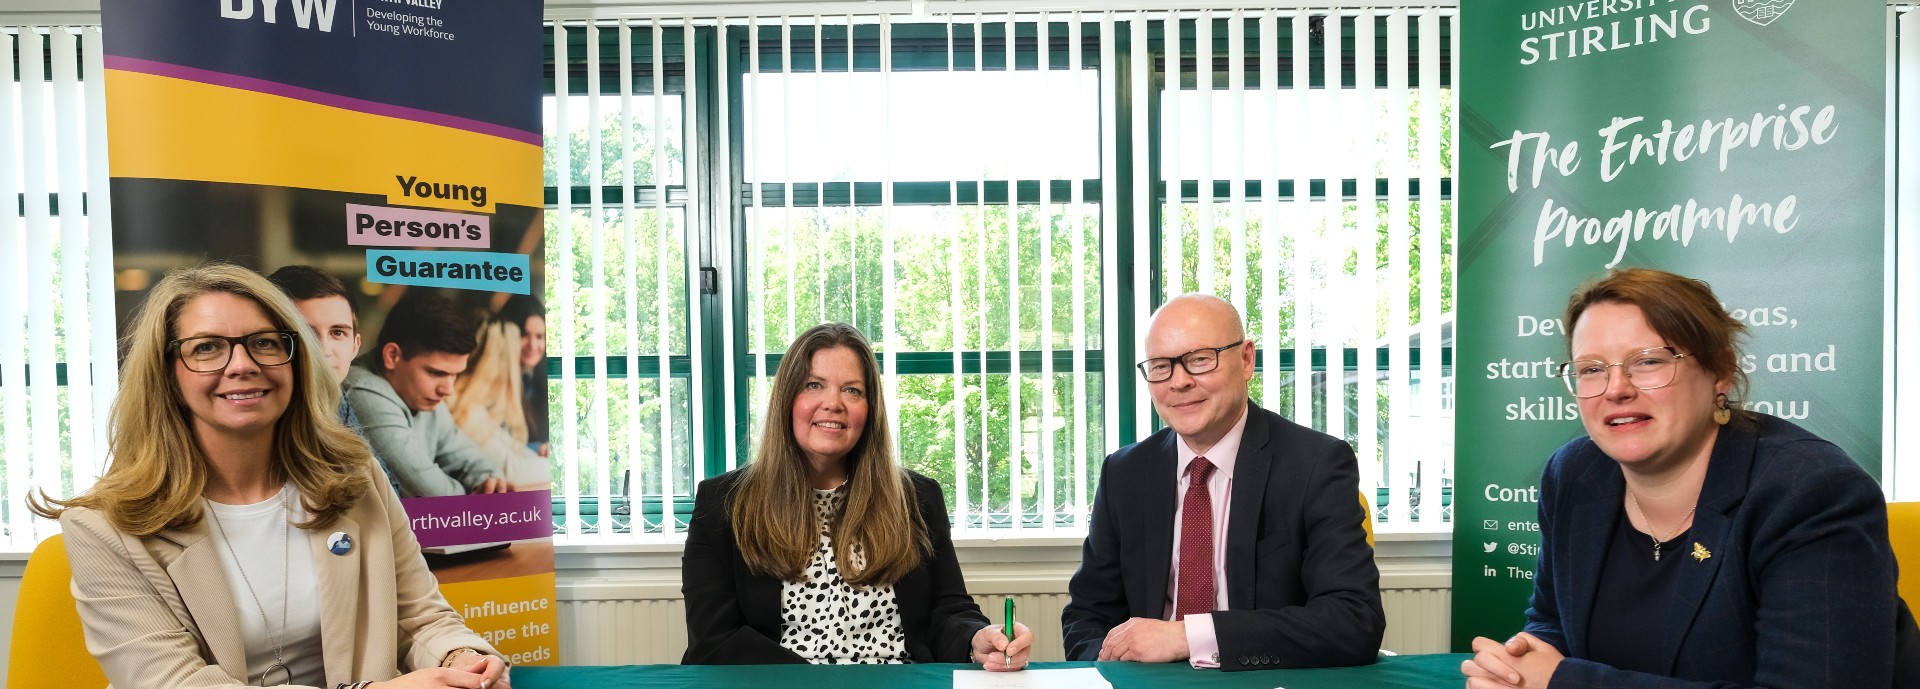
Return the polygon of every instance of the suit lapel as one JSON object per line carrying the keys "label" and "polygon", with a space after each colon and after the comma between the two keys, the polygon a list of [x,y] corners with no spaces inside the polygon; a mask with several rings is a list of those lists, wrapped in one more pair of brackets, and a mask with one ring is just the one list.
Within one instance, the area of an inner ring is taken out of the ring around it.
{"label": "suit lapel", "polygon": [[1720,565],[1727,557],[1693,557],[1692,550],[1696,542],[1709,553],[1722,551],[1732,526],[1731,514],[1742,501],[1748,484],[1756,438],[1754,433],[1723,425],[1716,440],[1688,538],[1676,547],[1673,556],[1683,557],[1674,587],[1673,597],[1663,624],[1665,639],[1661,666],[1672,672],[1682,643],[1709,593]]}
{"label": "suit lapel", "polygon": [[213,655],[215,663],[230,676],[244,678],[247,674],[246,650],[239,620],[239,610],[222,561],[214,545],[211,514],[203,514],[203,518],[190,527],[164,530],[158,536],[178,546],[180,552],[167,566],[167,570],[201,638]]}
{"label": "suit lapel", "polygon": [[1598,588],[1601,561],[1604,557],[1618,521],[1616,511],[1624,496],[1624,479],[1617,464],[1601,455],[1577,480],[1579,487],[1567,493],[1577,501],[1569,512],[1568,542],[1557,555],[1556,568],[1567,576],[1568,585],[1561,590],[1571,593],[1564,601],[1565,632],[1572,656],[1587,657],[1587,633]]}
{"label": "suit lapel", "polygon": [[[358,617],[361,607],[358,601],[365,549],[360,525],[350,517],[342,516],[327,530],[307,530],[307,543],[314,565],[320,605],[324,671],[327,677],[353,677],[358,673],[353,665],[357,650],[348,640],[362,638]],[[344,533],[350,539],[351,547],[344,555],[331,553],[330,546],[334,533]],[[324,640],[342,640],[335,643],[328,643]]]}
{"label": "suit lapel", "polygon": [[1233,469],[1228,521],[1226,562],[1227,608],[1245,610],[1255,608],[1255,548],[1264,500],[1267,495],[1268,478],[1276,458],[1269,456],[1267,449],[1272,429],[1261,409],[1249,402],[1248,417]]}
{"label": "suit lapel", "polygon": [[1145,567],[1139,596],[1129,595],[1129,599],[1141,601],[1134,611],[1135,615],[1158,619],[1163,617],[1173,554],[1174,522],[1178,484],[1178,469],[1176,448],[1177,435],[1169,429],[1163,429],[1163,440],[1151,451],[1146,469],[1148,480],[1141,482],[1145,489],[1140,510],[1135,513],[1139,522],[1138,527],[1145,538],[1141,562],[1152,563]]}

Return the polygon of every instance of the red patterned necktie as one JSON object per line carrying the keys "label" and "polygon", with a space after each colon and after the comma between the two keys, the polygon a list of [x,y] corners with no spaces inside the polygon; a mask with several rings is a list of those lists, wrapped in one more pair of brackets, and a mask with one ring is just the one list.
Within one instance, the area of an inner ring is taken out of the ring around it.
{"label": "red patterned necktie", "polygon": [[1196,457],[1189,467],[1190,478],[1182,509],[1179,576],[1175,620],[1183,619],[1190,614],[1208,613],[1214,610],[1216,601],[1214,563],[1214,529],[1211,500],[1208,481],[1215,468],[1205,457]]}

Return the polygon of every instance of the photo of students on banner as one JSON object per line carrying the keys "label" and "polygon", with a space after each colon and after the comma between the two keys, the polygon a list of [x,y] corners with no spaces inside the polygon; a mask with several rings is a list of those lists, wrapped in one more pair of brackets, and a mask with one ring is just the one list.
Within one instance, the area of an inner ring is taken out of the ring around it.
{"label": "photo of students on banner", "polygon": [[[523,347],[522,323],[485,309],[463,315],[452,299],[427,288],[412,288],[389,310],[372,349],[362,356],[357,307],[340,279],[313,266],[295,265],[277,268],[269,278],[291,296],[323,346],[327,360],[342,382],[341,420],[367,439],[395,491],[406,498],[548,490],[551,471],[539,445],[528,443],[528,409],[523,408],[523,349],[540,355],[538,371],[544,388],[544,345]],[[552,550],[550,538],[511,542],[485,542],[423,548],[429,567],[442,584],[537,574],[551,569]],[[522,310],[539,304],[531,296],[513,295],[502,302]]]}
{"label": "photo of students on banner", "polygon": [[[366,438],[402,499],[548,489],[552,480],[545,431],[545,394],[529,395],[530,387],[545,393],[544,308],[533,295],[391,284],[370,265],[374,252],[354,246],[352,228],[357,204],[337,203],[341,218],[328,222],[306,203],[293,203],[297,217],[320,225],[312,231],[256,232],[235,224],[174,222],[165,219],[195,217],[184,208],[216,201],[230,209],[239,201],[244,216],[262,217],[275,197],[331,197],[351,195],[315,191],[259,188],[253,204],[244,203],[248,188],[180,180],[114,180],[114,185],[140,195],[151,206],[180,208],[181,213],[160,212],[143,221],[136,243],[171,244],[171,251],[152,251],[153,269],[143,269],[142,251],[120,252],[122,308],[138,303],[143,291],[128,289],[155,278],[186,249],[200,259],[229,260],[264,273],[298,304],[343,389],[341,419]],[[540,211],[502,206],[497,217],[526,216],[526,221],[494,226],[488,252],[459,252],[526,258],[524,251],[538,251]],[[291,262],[261,260],[276,244],[297,249],[286,253]],[[524,283],[530,293],[539,276],[529,270]]]}
{"label": "photo of students on banner", "polygon": [[[466,370],[457,379],[449,410],[462,431],[475,442],[509,486],[531,483],[543,488],[550,486],[549,449],[543,434],[537,442],[532,436],[527,388],[546,386],[544,333],[537,342],[527,335],[526,319],[511,315],[518,309],[538,308],[539,301],[529,295],[514,295],[494,312],[477,314],[476,344]],[[543,395],[538,416],[545,419]]]}

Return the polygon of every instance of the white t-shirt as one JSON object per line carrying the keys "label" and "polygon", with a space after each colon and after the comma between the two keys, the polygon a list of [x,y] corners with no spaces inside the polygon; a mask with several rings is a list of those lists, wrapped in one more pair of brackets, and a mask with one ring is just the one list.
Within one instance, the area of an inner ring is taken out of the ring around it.
{"label": "white t-shirt", "polygon": [[[276,663],[274,637],[278,635],[292,684],[316,686],[325,684],[319,598],[309,534],[291,524],[307,518],[302,504],[290,484],[280,494],[259,503],[247,505],[226,505],[207,500],[212,533],[210,540],[220,558],[236,606],[247,655],[247,683],[261,682],[263,674]],[[271,681],[280,682],[277,669]],[[286,629],[282,630],[283,603]]]}

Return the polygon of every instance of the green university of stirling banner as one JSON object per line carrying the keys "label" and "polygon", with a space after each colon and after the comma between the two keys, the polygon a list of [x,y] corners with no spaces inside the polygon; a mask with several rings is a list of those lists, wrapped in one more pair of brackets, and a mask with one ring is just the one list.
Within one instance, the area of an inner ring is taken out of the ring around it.
{"label": "green university of stirling banner", "polygon": [[1825,0],[1599,0],[1584,2],[1474,0],[1463,5],[1461,202],[1460,287],[1452,647],[1464,652],[1474,635],[1506,638],[1522,626],[1538,549],[1535,500],[1541,468],[1554,449],[1582,433],[1577,407],[1549,366],[1566,358],[1565,302],[1573,287],[1614,267],[1654,267],[1706,280],[1753,335],[1744,364],[1754,383],[1745,407],[1787,418],[1836,443],[1876,476],[1880,474],[1885,164],[1885,8],[1880,3]]}

